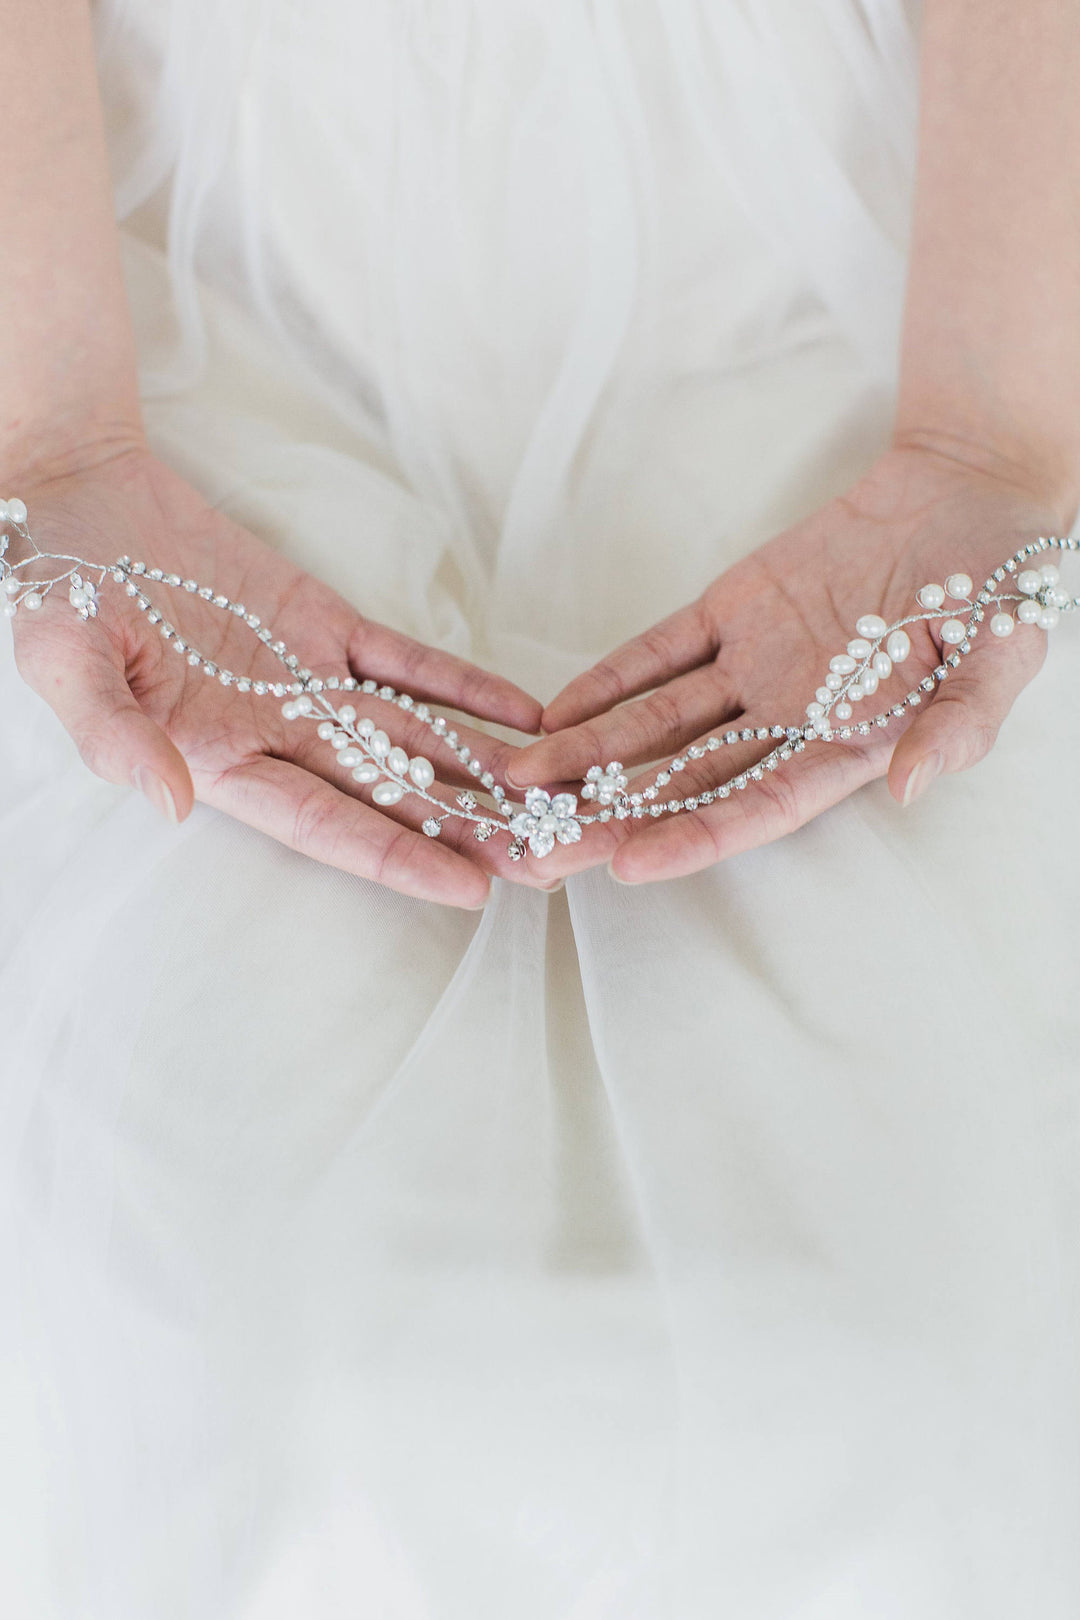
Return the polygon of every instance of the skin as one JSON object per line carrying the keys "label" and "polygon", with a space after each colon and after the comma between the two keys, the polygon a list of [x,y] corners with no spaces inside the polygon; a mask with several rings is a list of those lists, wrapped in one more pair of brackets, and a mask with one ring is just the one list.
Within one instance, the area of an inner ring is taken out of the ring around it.
{"label": "skin", "polygon": [[[618,649],[566,687],[543,714],[551,735],[508,762],[510,778],[579,777],[594,763],[618,758],[628,767],[671,756],[716,729],[802,724],[804,703],[821,683],[832,656],[845,648],[862,613],[879,612],[891,622],[916,610],[911,584],[942,580],[962,562],[978,584],[1029,534],[1061,531],[1054,512],[1027,492],[923,450],[897,449],[880,459],[854,488],[722,574],[696,601]],[[962,769],[984,756],[1015,697],[1044,661],[1046,634],[1020,626],[1007,643],[985,632],[898,744],[898,722],[863,739],[814,745],[744,791],[701,810],[632,824],[610,859],[613,876],[630,883],[681,876],[789,833],[863,785],[887,774],[896,797],[908,803],[933,779],[918,767]],[[940,641],[923,626],[911,626],[912,655],[852,719],[884,709],[940,662]],[[665,791],[685,798],[765,757],[772,743],[729,747],[684,770]],[[631,792],[649,784],[656,773],[628,771]]]}
{"label": "skin", "polygon": [[[4,488],[26,500],[39,546],[104,562],[124,553],[200,580],[254,607],[318,674],[362,673],[529,734],[539,729],[540,704],[509,682],[364,619],[356,608],[210,507],[194,489],[151,454],[142,431],[133,336],[123,287],[86,0],[0,0],[0,36],[18,70],[0,104],[0,217],[20,222],[0,268],[4,305],[20,317],[0,323],[0,465]],[[485,904],[495,846],[479,846],[465,825],[449,823],[437,843],[421,835],[415,799],[391,816],[364,802],[352,779],[325,780],[330,753],[309,724],[286,724],[274,700],[223,694],[173,653],[131,605],[112,596],[92,628],[50,602],[38,615],[20,612],[14,623],[16,660],[23,677],[56,710],[90,768],[108,781],[137,785],[157,809],[174,821],[188,816],[196,796],[315,858],[417,897],[470,908]],[[173,616],[185,636],[216,660],[252,674],[253,639],[197,598],[186,597]],[[365,706],[409,751],[431,753],[434,739],[396,710],[384,717],[377,702]],[[500,773],[510,750],[485,738],[485,759]],[[558,879],[531,864],[518,879],[545,887]]]}
{"label": "skin", "polygon": [[[618,757],[628,764],[661,757],[726,719],[793,723],[864,611],[894,618],[912,610],[912,591],[961,568],[977,581],[1031,537],[1066,533],[1080,503],[1080,105],[1074,88],[1080,63],[1080,26],[1072,0],[927,0],[922,41],[919,161],[894,444],[853,488],[719,577],[697,601],[604,658],[556,697],[542,716],[546,737],[509,764],[515,782],[574,776],[589,765]],[[1007,644],[986,635],[898,740],[894,726],[865,744],[816,747],[736,798],[687,815],[644,824],[613,853],[612,874],[626,882],[679,876],[790,831],[875,777],[886,775],[894,797],[909,805],[943,772],[965,769],[985,756],[1018,693],[1043,662],[1046,633],[1020,626]],[[940,659],[925,634],[904,671],[921,674]],[[678,779],[680,796],[693,791],[689,772]]]}
{"label": "skin", "polygon": [[[17,614],[15,651],[20,672],[52,707],[77,743],[88,767],[107,780],[139,786],[163,814],[176,821],[187,815],[196,797],[312,857],[413,896],[465,907],[483,906],[498,861],[495,844],[477,845],[466,822],[448,820],[437,842],[418,831],[430,807],[410,796],[392,817],[360,799],[364,790],[343,771],[311,722],[286,722],[275,698],[228,692],[176,653],[118,591],[105,585],[100,616],[88,627],[67,608]],[[372,675],[414,696],[524,730],[535,730],[540,706],[509,682],[365,618],[339,595],[211,507],[179,476],[139,446],[111,455],[95,467],[42,483],[32,491],[33,532],[41,547],[105,562],[122,554],[214,584],[220,592],[258,612],[318,676]],[[162,603],[182,634],[220,667],[279,681],[285,671],[237,620],[192,595],[168,592]],[[444,775],[433,789],[446,803],[473,781],[421,723],[390,704],[366,696],[353,700],[411,754],[433,755]],[[482,749],[488,767],[502,775],[513,748],[458,724],[461,740]],[[531,882],[552,882],[542,870],[530,869]]]}
{"label": "skin", "polygon": [[[545,710],[511,684],[377,625],[219,513],[148,451],[141,423],[133,341],[120,272],[86,0],[0,0],[0,34],[19,67],[0,100],[0,216],[18,222],[18,251],[4,254],[0,286],[19,319],[0,324],[0,467],[7,492],[23,495],[42,546],[106,559],[123,552],[205,580],[236,599],[258,586],[258,609],[317,673],[361,672],[522,731],[548,734],[523,752],[485,741],[484,756],[508,784],[560,783],[616,756],[631,766],[672,753],[726,721],[793,723],[862,612],[908,613],[916,586],[962,567],[977,580],[1031,536],[1066,532],[1080,501],[1080,112],[1080,32],[1071,0],[927,0],[924,16],[919,166],[894,443],[853,488],[722,575],[692,604],[618,649],[571,683]],[[182,819],[196,796],[316,857],[413,895],[468,907],[484,904],[491,871],[545,887],[602,860],[627,883],[679,876],[790,831],[872,779],[886,774],[895,797],[910,805],[938,774],[971,766],[989,749],[1018,691],[1039,669],[1046,636],[1026,627],[1002,644],[987,635],[898,740],[894,727],[860,743],[815,747],[734,799],[679,817],[593,827],[581,844],[516,866],[449,823],[438,845],[420,836],[411,802],[385,813],[326,776],[325,750],[307,725],[286,725],[271,700],[229,698],[182,663],[134,611],[113,623],[111,605],[88,634],[73,614],[19,615],[15,628],[19,670],[54,708],[99,776],[137,785],[160,810]],[[248,669],[250,640],[190,598],[181,628],[214,658]],[[915,679],[940,659],[926,633],[903,670]],[[412,751],[428,747],[395,710],[390,733]],[[765,750],[750,745],[724,754],[735,770]],[[690,768],[678,782],[682,796],[705,784]]]}

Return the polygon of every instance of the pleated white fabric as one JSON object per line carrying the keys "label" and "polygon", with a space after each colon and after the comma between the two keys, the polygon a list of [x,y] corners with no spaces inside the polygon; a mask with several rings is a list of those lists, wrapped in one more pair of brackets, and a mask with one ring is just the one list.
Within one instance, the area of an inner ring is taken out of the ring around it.
{"label": "pleated white fabric", "polygon": [[[876,785],[788,840],[688,881],[631,891],[591,871],[554,899],[501,884],[480,919],[418,904],[312,864],[203,808],[173,833],[138,799],[95,781],[2,651],[5,724],[0,731],[0,1186],[0,1602],[16,1620],[762,1620],[1059,1620],[1078,1610],[1076,923],[1080,875],[1068,838],[1080,777],[1069,749],[1080,649],[1065,632],[990,759],[905,816]],[[158,450],[216,501],[380,618],[496,666],[542,696],[857,473],[887,434],[913,158],[916,19],[895,0],[667,0],[656,6],[587,0],[111,0],[98,11],[100,56],[149,424]]]}

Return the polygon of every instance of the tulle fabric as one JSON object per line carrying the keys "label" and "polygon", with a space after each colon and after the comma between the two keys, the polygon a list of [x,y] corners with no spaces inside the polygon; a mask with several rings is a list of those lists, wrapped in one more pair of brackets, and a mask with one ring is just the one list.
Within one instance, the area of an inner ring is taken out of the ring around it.
{"label": "tulle fabric", "polygon": [[[826,1620],[1072,1617],[1077,1605],[1075,931],[1080,884],[1063,832],[1078,780],[1063,738],[1080,654],[1065,633],[991,759],[904,816],[877,785],[787,840],[690,881],[630,891],[591,871],[552,899],[503,884],[480,919],[425,906],[311,864],[203,808],[172,832],[139,799],[88,778],[63,734],[5,661],[0,739],[1,1186],[0,1591],[7,1613],[58,1620],[353,1620]],[[154,443],[213,499],[381,618],[492,664],[542,695],[844,483],[887,433],[913,157],[916,19],[892,0],[438,3],[110,0],[96,15],[126,266]]]}

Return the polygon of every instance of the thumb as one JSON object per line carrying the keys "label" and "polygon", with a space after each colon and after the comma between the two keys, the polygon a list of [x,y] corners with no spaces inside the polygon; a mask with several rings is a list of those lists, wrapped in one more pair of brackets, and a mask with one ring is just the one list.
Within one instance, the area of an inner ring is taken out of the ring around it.
{"label": "thumb", "polygon": [[987,643],[973,649],[939,687],[931,702],[897,742],[888,771],[889,790],[902,805],[912,804],[941,773],[962,771],[979,762],[990,750],[1018,694],[1040,668],[1046,652],[1046,634],[1033,626],[1017,626],[1017,634],[998,640],[987,635]]}
{"label": "thumb", "polygon": [[83,761],[93,773],[110,782],[133,785],[174,825],[188,816],[194,801],[193,781],[183,755],[163,731],[143,711],[131,691],[122,670],[103,647],[75,647],[53,639],[46,668],[30,647],[28,657],[19,659],[20,668],[29,683],[50,706],[75,742]]}

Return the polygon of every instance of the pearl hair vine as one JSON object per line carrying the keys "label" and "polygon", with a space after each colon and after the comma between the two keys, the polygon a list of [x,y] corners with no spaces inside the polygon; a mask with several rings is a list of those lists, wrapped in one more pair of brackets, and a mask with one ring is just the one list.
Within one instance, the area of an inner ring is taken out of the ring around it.
{"label": "pearl hair vine", "polygon": [[[1010,637],[1018,624],[1048,631],[1080,604],[1062,588],[1056,564],[1035,561],[1049,552],[1080,551],[1077,538],[1042,537],[1025,545],[994,571],[976,594],[971,576],[959,572],[916,591],[919,610],[890,624],[876,612],[857,618],[854,637],[835,655],[800,724],[736,729],[714,734],[671,759],[641,791],[630,792],[622,763],[592,766],[583,780],[580,797],[592,809],[579,809],[578,795],[535,787],[525,789],[523,810],[508,801],[506,790],[441,715],[433,713],[429,705],[370,677],[313,675],[257,615],[210,587],[124,556],[107,565],[40,549],[29,532],[25,502],[15,497],[0,503],[0,595],[6,615],[40,611],[53,590],[67,583],[69,604],[83,622],[98,617],[100,590],[107,580],[118,584],[172,648],[206,676],[241,693],[278,698],[284,720],[315,722],[318,736],[336,751],[338,766],[359,784],[371,787],[373,802],[387,809],[414,795],[429,808],[421,831],[437,838],[446,819],[469,821],[478,842],[505,833],[509,859],[548,855],[557,844],[575,844],[589,824],[691,811],[728,798],[811,746],[866,736],[919,706],[970,650],[990,608],[989,631],[998,638]],[[287,671],[285,680],[271,681],[235,673],[203,655],[154,604],[143,587],[149,583],[196,596],[242,622]],[[341,694],[375,697],[404,711],[429,729],[437,747],[448,749],[493,802],[487,806],[468,788],[449,805],[434,792],[437,771],[427,756],[411,756]],[[872,697],[913,651],[908,625],[938,623],[941,662],[902,698],[868,719],[855,719],[855,706]],[[726,781],[685,798],[660,795],[689,764],[732,744],[773,743],[764,756]],[[18,562],[9,555],[12,533],[30,548]],[[56,572],[37,578],[42,564],[55,564]]]}

